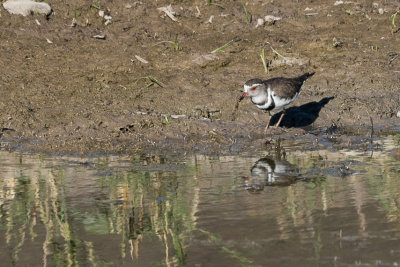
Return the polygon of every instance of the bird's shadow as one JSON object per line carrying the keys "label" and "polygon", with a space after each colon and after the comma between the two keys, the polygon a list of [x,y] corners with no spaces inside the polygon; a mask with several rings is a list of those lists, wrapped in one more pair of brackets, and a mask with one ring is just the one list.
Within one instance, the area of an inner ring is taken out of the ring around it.
{"label": "bird's shadow", "polygon": [[[308,126],[315,122],[319,115],[319,113],[324,106],[331,101],[335,97],[326,97],[322,99],[318,102],[313,101],[302,105],[301,106],[291,107],[287,109],[285,115],[281,121],[280,126],[289,128],[294,127],[303,127]],[[275,125],[279,119],[283,111],[273,115],[271,119],[271,125]]]}

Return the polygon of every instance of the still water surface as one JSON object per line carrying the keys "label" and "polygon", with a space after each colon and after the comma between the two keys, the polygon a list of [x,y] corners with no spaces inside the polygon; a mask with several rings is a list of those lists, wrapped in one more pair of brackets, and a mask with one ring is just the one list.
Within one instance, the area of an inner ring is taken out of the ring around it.
{"label": "still water surface", "polygon": [[371,156],[371,151],[306,151],[299,146],[280,151],[269,151],[262,155],[210,157],[206,156],[147,156],[84,158],[50,157],[28,154],[0,152],[0,266],[268,266],[398,266],[400,262],[400,168],[399,147],[395,137],[377,141],[379,147]]}

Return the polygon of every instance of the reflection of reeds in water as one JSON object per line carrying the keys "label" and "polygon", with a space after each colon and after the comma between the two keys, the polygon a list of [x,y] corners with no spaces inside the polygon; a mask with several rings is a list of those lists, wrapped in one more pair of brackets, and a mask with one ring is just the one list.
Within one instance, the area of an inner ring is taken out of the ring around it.
{"label": "reflection of reeds in water", "polygon": [[[17,264],[21,250],[26,240],[26,233],[28,233],[33,241],[39,234],[35,233],[35,228],[38,224],[37,219],[44,225],[46,234],[42,247],[43,251],[43,256],[42,263],[46,267],[48,255],[52,254],[55,263],[66,262],[68,266],[76,262],[75,255],[68,222],[65,211],[65,198],[61,191],[61,197],[59,190],[63,188],[62,183],[62,174],[55,175],[48,169],[41,169],[40,163],[34,160],[35,164],[29,158],[26,162],[21,158],[14,158],[10,155],[8,161],[14,171],[8,172],[1,171],[7,184],[7,191],[15,191],[15,199],[7,198],[7,202],[2,204],[1,210],[6,210],[6,215],[1,219],[7,221],[6,241],[9,246],[13,247],[12,260],[13,264]],[[59,234],[64,239],[65,245],[58,250],[50,251],[50,243],[55,247],[54,237]],[[26,169],[26,165],[30,165],[30,169]],[[14,181],[10,187],[10,180]],[[63,255],[57,258],[57,254]],[[60,262],[56,259],[64,259]]]}
{"label": "reflection of reeds in water", "polygon": [[[0,239],[12,252],[10,263],[17,266],[30,241],[41,242],[41,253],[31,265],[87,265],[100,266],[108,263],[98,245],[98,239],[102,242],[112,236],[118,239],[115,246],[118,256],[134,264],[143,263],[141,256],[149,243],[162,250],[162,259],[157,264],[171,266],[185,264],[188,241],[198,224],[203,237],[213,240],[223,253],[245,265],[253,265],[252,254],[241,247],[227,241],[236,240],[229,231],[221,233],[213,230],[212,225],[203,219],[208,216],[218,218],[218,213],[222,212],[236,224],[236,215],[254,219],[273,228],[272,234],[281,240],[296,239],[313,241],[314,257],[319,259],[327,238],[325,226],[337,209],[343,211],[345,216],[357,216],[356,224],[357,238],[368,240],[370,228],[368,216],[377,216],[364,208],[373,200],[377,200],[389,222],[400,222],[399,198],[400,194],[399,163],[386,152],[375,151],[371,159],[369,152],[340,151],[336,152],[320,150],[316,151],[288,151],[286,159],[301,170],[303,182],[273,190],[279,190],[279,194],[253,195],[240,191],[241,175],[246,175],[256,158],[194,156],[183,171],[165,170],[161,167],[166,159],[157,156],[144,164],[142,158],[130,159],[124,167],[137,166],[129,169],[111,168],[112,160],[104,159],[98,161],[90,168],[80,165],[80,173],[74,168],[54,167],[51,161],[39,161],[37,157],[8,154],[4,164],[9,167],[0,166],[0,229],[6,238]],[[338,171],[338,162],[355,162],[349,167],[352,171],[342,177]],[[82,208],[82,204],[71,204],[71,199],[80,199],[85,195],[91,202]],[[382,148],[394,149],[393,143],[386,140]],[[338,226],[339,239],[348,234]],[[83,187],[86,183],[95,184],[90,189]],[[96,235],[101,237],[91,240],[87,235]],[[81,181],[81,186],[73,187]],[[73,175],[79,176],[75,181]]]}
{"label": "reflection of reeds in water", "polygon": [[[45,266],[59,265],[64,266],[75,266],[88,264],[95,265],[104,263],[96,249],[96,242],[85,240],[80,234],[82,226],[89,232],[100,235],[118,234],[121,238],[120,245],[120,256],[125,259],[127,252],[132,260],[139,260],[141,242],[153,236],[157,237],[164,248],[165,254],[164,264],[168,266],[184,264],[186,258],[185,249],[185,239],[193,228],[191,198],[194,188],[191,184],[192,179],[178,179],[177,173],[170,171],[148,171],[142,170],[120,171],[100,178],[96,177],[99,187],[103,188],[102,199],[97,201],[103,209],[92,208],[88,214],[84,214],[83,225],[79,222],[82,216],[75,206],[70,204],[68,200],[84,192],[74,192],[72,177],[68,177],[69,173],[62,168],[50,168],[44,163],[30,157],[20,163],[14,164],[21,159],[7,155],[9,163],[12,167],[8,173],[2,169],[0,173],[4,176],[0,181],[0,210],[1,230],[5,230],[6,245],[12,249],[12,264],[17,264],[27,239],[36,240],[38,235],[42,241],[42,256],[35,255],[36,263],[40,262]],[[98,172],[108,168],[107,164],[99,164]],[[94,224],[86,223],[90,220],[94,220]],[[79,179],[88,179],[83,176]]]}
{"label": "reflection of reeds in water", "polygon": [[[308,193],[321,200],[314,199],[310,202],[313,205],[320,203],[318,207],[307,206],[311,209],[321,209],[325,211],[329,209],[350,206],[342,201],[347,198],[340,191],[350,192],[354,208],[359,220],[359,225],[358,236],[361,240],[369,238],[368,229],[368,218],[363,209],[370,198],[379,200],[386,213],[389,222],[400,222],[400,208],[399,204],[400,188],[400,165],[392,158],[388,152],[392,150],[395,146],[390,137],[383,141],[382,147],[380,151],[374,151],[371,159],[371,151],[340,151],[336,152],[328,151],[298,152],[291,154],[293,162],[302,168],[302,172],[308,174],[313,174],[315,169],[320,170],[332,168],[338,165],[338,162],[347,162],[352,170],[344,176],[332,175],[327,174],[323,179],[317,182],[317,186]],[[315,249],[316,255],[321,242],[320,237],[320,231],[318,226],[315,230],[316,238]],[[347,180],[344,184],[349,187],[344,190],[340,189],[341,179]],[[298,211],[294,217],[303,217]],[[342,231],[340,228],[340,238],[342,238]],[[352,160],[356,163],[351,165]],[[298,202],[299,207],[303,205]],[[311,180],[311,184],[316,182]],[[318,222],[316,225],[321,226]]]}
{"label": "reflection of reeds in water", "polygon": [[111,224],[114,232],[122,234],[121,247],[122,257],[126,257],[125,252],[126,245],[132,259],[138,260],[139,256],[140,244],[146,235],[156,235],[164,246],[165,254],[165,264],[168,266],[179,264],[184,264],[186,256],[185,251],[185,239],[188,234],[193,228],[193,223],[191,220],[191,213],[190,198],[185,197],[184,194],[191,195],[194,187],[186,185],[191,181],[178,181],[178,177],[176,173],[157,171],[153,172],[134,170],[125,175],[104,177],[102,183],[110,186],[109,196],[111,200],[115,201],[119,200],[122,203],[118,205],[110,205],[114,220]]}

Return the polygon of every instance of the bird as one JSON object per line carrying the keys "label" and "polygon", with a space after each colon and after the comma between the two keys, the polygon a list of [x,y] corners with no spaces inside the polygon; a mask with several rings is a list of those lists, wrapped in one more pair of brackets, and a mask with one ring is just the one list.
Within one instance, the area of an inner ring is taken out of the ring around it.
{"label": "bird", "polygon": [[248,97],[250,97],[253,104],[254,104],[260,109],[267,111],[269,115],[269,118],[266,126],[264,132],[268,131],[270,125],[271,115],[270,111],[273,110],[284,109],[277,123],[273,128],[278,128],[285,114],[285,107],[294,101],[300,95],[303,84],[312,76],[316,73],[314,72],[306,73],[298,77],[290,78],[278,77],[265,80],[254,78],[247,81],[244,85],[244,90],[243,95],[239,98],[239,102]]}

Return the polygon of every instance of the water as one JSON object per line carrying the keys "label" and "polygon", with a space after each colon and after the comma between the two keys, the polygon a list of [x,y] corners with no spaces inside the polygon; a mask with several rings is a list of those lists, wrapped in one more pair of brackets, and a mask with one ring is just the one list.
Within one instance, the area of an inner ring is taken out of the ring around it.
{"label": "water", "polygon": [[281,151],[249,156],[208,157],[204,156],[147,156],[84,158],[48,157],[27,154],[0,152],[0,252],[1,266],[264,266],[398,266],[400,259],[400,152],[397,138],[389,137],[377,142],[375,151],[328,150],[306,151],[301,145]]}

